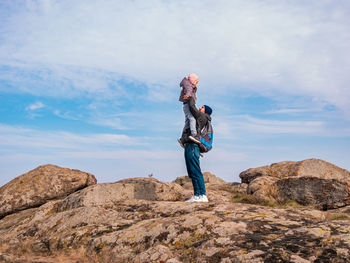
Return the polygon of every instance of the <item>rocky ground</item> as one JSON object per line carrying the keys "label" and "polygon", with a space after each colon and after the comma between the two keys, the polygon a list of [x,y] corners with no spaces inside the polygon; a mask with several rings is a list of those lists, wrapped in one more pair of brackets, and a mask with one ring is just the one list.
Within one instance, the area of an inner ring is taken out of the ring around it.
{"label": "rocky ground", "polygon": [[[181,177],[171,183],[163,183],[153,178],[132,178],[115,183],[103,184],[94,184],[54,200],[46,200],[44,204],[19,210],[14,209],[12,213],[5,216],[0,220],[0,262],[165,262],[302,262],[349,262],[350,254],[350,207],[346,206],[336,209],[324,211],[316,206],[302,206],[294,201],[282,204],[262,203],[246,193],[250,184],[227,183],[209,173],[205,173],[205,179],[208,191],[209,203],[185,203],[185,199],[191,196],[191,186],[188,177]],[[3,198],[3,186],[0,190],[0,197]],[[246,204],[255,201],[259,204]]]}

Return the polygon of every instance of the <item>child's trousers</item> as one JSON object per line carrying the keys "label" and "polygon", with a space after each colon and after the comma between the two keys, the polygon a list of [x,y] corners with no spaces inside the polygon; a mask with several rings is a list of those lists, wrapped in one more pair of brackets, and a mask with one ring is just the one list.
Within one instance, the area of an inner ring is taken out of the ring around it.
{"label": "child's trousers", "polygon": [[189,105],[188,103],[187,103],[183,105],[183,109],[185,117],[185,125],[183,131],[188,130],[186,129],[190,128],[191,134],[192,135],[197,135],[196,124],[196,120],[192,114],[190,110]]}

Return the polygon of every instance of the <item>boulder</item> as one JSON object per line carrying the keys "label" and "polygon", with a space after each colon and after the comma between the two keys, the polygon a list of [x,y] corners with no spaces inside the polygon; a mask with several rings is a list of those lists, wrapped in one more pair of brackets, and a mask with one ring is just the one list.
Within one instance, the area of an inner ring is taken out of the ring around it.
{"label": "boulder", "polygon": [[68,195],[80,189],[82,189],[90,185],[96,184],[96,179],[92,174],[68,168],[64,168],[49,164],[49,165],[40,166],[14,179],[0,188],[0,218],[12,213],[26,209],[39,206],[50,200],[66,197]]}
{"label": "boulder", "polygon": [[158,201],[178,201],[183,200],[183,188],[175,183],[161,182],[154,178],[146,178],[140,177],[138,178],[134,178],[124,179],[117,182],[118,183],[133,185],[134,189],[134,199],[138,199]]}
{"label": "boulder", "polygon": [[317,159],[309,159],[298,162],[283,162],[261,167],[248,169],[240,174],[242,182],[248,183],[247,192],[262,201],[268,201],[280,203],[284,203],[289,200],[293,200],[303,205],[310,205],[315,206],[320,209],[331,209],[345,206],[350,204],[350,173],[345,170],[325,161]]}
{"label": "boulder", "polygon": [[296,175],[295,174],[295,169],[297,166],[298,162],[288,161],[283,161],[285,162],[280,162],[265,166],[255,168],[251,168],[244,171],[240,173],[240,177],[242,182],[248,184],[254,180],[255,178],[263,176],[270,176],[280,178],[282,178]]}
{"label": "boulder", "polygon": [[243,194],[247,193],[247,190],[248,184],[244,183],[230,182],[232,183],[228,183],[226,187],[227,191],[229,191],[233,193],[236,193]]}
{"label": "boulder", "polygon": [[131,200],[140,200],[163,201],[178,201],[183,200],[183,188],[175,183],[167,183],[161,182],[154,178],[131,178],[119,181],[115,183],[106,183],[93,185],[72,194],[65,198],[59,206],[57,210],[62,211],[80,207],[107,206],[112,206],[120,201]]}
{"label": "boulder", "polygon": [[[214,186],[223,185],[227,184],[224,180],[220,178],[209,172],[205,172],[203,173],[204,181],[205,183],[207,188],[210,186]],[[173,182],[178,184],[182,186],[183,188],[192,190],[193,188],[191,179],[186,175],[187,176],[183,176],[176,178]]]}
{"label": "boulder", "polygon": [[276,203],[275,199],[277,195],[277,191],[275,183],[276,182],[278,181],[278,178],[273,177],[269,176],[262,176],[257,178],[250,183],[247,188],[247,193],[253,195],[256,199],[259,202],[263,202]]}

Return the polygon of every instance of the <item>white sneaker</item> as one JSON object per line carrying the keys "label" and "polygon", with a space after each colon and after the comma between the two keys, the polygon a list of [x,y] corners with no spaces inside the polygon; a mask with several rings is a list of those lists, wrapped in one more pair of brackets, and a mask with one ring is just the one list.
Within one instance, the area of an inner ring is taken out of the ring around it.
{"label": "white sneaker", "polygon": [[200,198],[200,202],[208,202],[208,199],[206,195],[201,195]]}
{"label": "white sneaker", "polygon": [[194,196],[196,195],[192,196],[189,200],[184,201],[187,202],[200,202],[201,199],[200,196]]}

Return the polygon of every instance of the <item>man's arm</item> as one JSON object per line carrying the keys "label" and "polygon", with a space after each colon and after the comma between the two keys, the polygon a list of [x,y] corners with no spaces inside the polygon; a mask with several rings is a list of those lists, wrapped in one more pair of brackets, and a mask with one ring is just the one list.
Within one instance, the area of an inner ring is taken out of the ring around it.
{"label": "man's arm", "polygon": [[195,101],[193,97],[189,97],[188,104],[189,102],[189,107],[192,114],[195,118],[196,119],[198,119],[200,117],[201,113],[196,107],[195,105]]}

